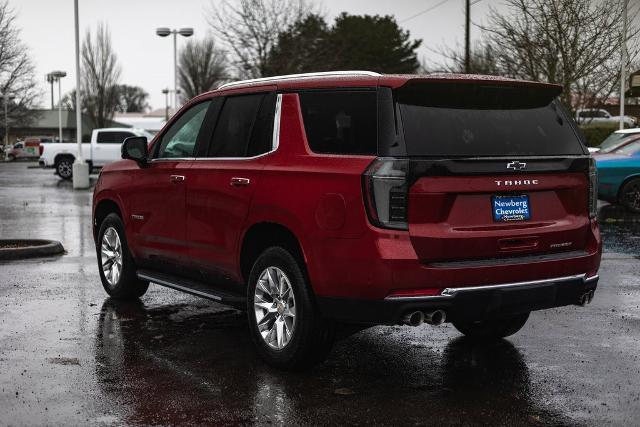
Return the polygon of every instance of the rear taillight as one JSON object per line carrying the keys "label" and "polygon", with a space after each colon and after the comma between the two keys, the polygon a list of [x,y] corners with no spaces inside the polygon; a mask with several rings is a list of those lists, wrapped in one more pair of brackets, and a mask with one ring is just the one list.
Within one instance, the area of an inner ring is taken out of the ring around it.
{"label": "rear taillight", "polygon": [[598,191],[597,170],[594,158],[590,158],[589,161],[589,174],[588,172],[589,184],[588,194],[589,200],[589,217],[594,219],[597,215],[597,201]]}
{"label": "rear taillight", "polygon": [[44,147],[41,143],[39,146],[39,154],[41,157],[44,151]]}
{"label": "rear taillight", "polygon": [[408,230],[407,215],[408,187],[407,183],[408,161],[394,158],[378,158],[368,167],[363,176],[364,197],[368,215],[372,224],[379,227],[393,229]]}

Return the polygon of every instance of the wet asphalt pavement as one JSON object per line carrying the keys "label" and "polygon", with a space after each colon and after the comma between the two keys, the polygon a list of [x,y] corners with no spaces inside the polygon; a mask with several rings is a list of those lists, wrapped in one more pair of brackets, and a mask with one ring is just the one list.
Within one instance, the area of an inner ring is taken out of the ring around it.
{"label": "wet asphalt pavement", "polygon": [[584,308],[574,306],[533,313],[522,331],[509,339],[489,345],[473,344],[462,338],[450,324],[439,327],[374,327],[339,340],[325,363],[309,372],[294,374],[273,370],[256,358],[243,313],[153,284],[139,303],[124,303],[108,299],[100,284],[91,233],[90,216],[91,191],[75,191],[48,170],[33,169],[29,163],[0,163],[0,238],[48,238],[62,241],[68,253],[58,257],[0,263],[0,425],[78,425],[257,424],[298,425],[369,424],[614,425],[640,425],[640,219],[607,205],[601,209],[601,223],[605,244],[600,284],[593,303]]}

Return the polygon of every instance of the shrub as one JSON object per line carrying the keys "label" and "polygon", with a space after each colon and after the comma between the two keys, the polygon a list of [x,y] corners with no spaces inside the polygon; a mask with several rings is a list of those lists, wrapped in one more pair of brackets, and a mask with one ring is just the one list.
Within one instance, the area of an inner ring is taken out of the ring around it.
{"label": "shrub", "polygon": [[587,146],[594,147],[598,146],[601,142],[613,132],[619,129],[619,126],[616,124],[610,124],[608,125],[602,124],[592,125],[584,125],[580,126],[586,140]]}

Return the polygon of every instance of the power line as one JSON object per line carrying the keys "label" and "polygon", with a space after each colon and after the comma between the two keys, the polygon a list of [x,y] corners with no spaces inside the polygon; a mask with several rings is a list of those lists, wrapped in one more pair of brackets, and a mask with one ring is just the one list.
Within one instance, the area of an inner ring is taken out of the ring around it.
{"label": "power line", "polygon": [[422,15],[435,9],[440,6],[449,1],[450,0],[443,0],[438,3],[426,9],[411,16],[400,21],[399,22],[399,23],[403,23]]}

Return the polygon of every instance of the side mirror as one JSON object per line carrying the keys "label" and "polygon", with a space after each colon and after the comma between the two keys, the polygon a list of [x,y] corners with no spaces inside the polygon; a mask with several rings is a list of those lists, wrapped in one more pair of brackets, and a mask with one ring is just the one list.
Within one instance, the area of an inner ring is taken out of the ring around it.
{"label": "side mirror", "polygon": [[123,143],[121,149],[121,155],[122,159],[130,159],[135,161],[141,164],[146,164],[148,155],[148,145],[147,138],[143,136],[135,136],[126,138]]}

